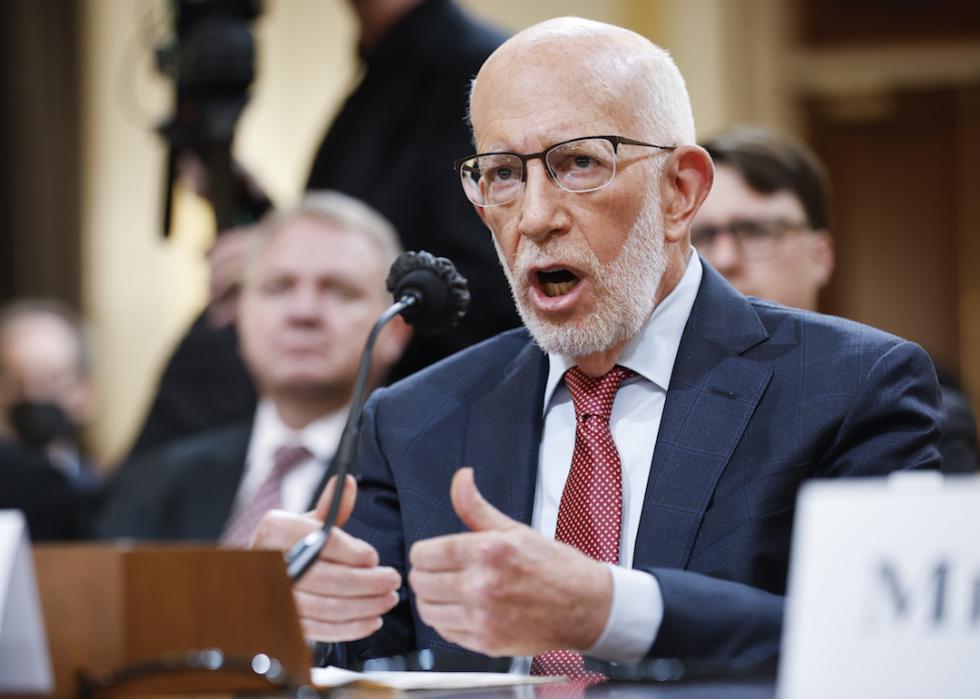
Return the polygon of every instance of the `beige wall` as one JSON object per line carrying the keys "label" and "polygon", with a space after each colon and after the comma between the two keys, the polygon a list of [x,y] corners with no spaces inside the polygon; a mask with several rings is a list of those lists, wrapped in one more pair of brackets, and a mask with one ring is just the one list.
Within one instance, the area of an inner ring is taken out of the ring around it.
{"label": "beige wall", "polygon": [[151,72],[150,54],[141,44],[146,27],[162,17],[163,2],[128,2],[124,0],[97,0],[83,4],[82,149],[82,203],[83,295],[85,311],[95,328],[101,412],[93,437],[101,456],[116,455],[134,426],[148,396],[156,368],[194,303],[200,298],[204,283],[200,237],[189,234],[166,243],[160,238],[162,175],[165,153],[152,128],[156,117],[164,113],[167,102],[166,84]]}
{"label": "beige wall", "polygon": [[[782,127],[789,119],[782,109],[782,92],[774,86],[783,79],[780,62],[771,60],[774,51],[784,50],[780,40],[785,34],[785,2],[781,0],[587,0],[566,1],[487,0],[460,0],[462,4],[478,15],[513,31],[550,17],[576,15],[620,25],[634,30],[670,51],[686,80],[691,98],[699,134],[709,134],[731,125],[734,121],[760,121]],[[740,31],[732,31],[733,23]]]}
{"label": "beige wall", "polygon": [[[178,236],[168,241],[159,236],[165,151],[152,126],[171,109],[170,85],[153,71],[151,50],[167,27],[165,0],[88,0],[83,7],[83,143],[83,268],[85,309],[95,325],[98,346],[101,413],[93,435],[98,454],[111,463],[126,449],[143,417],[161,367],[176,340],[204,303],[206,278],[203,256],[210,242],[212,224],[206,209],[189,196],[180,198]],[[289,203],[302,188],[314,147],[356,77],[353,57],[354,21],[342,0],[270,0],[255,28],[259,44],[258,79],[252,101],[241,121],[236,143],[236,156],[261,179],[277,203]],[[742,92],[730,88],[727,77],[738,70],[725,27],[732,11],[727,0],[462,0],[461,5],[511,31],[549,17],[572,14],[629,26],[671,50],[688,80],[701,134],[716,130],[738,115],[748,119]],[[758,15],[779,0],[750,0]],[[765,79],[756,78],[753,91],[766,95]]]}

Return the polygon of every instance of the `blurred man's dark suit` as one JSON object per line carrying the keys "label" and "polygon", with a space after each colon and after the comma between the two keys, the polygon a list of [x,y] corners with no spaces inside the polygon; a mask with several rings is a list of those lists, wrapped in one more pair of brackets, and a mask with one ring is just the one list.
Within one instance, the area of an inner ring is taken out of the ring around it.
{"label": "blurred man's dark suit", "polygon": [[943,472],[947,474],[972,475],[980,472],[980,451],[978,445],[976,417],[969,399],[965,393],[950,383],[942,382],[940,387],[947,425],[940,447],[943,458]]}
{"label": "blurred man's dark suit", "polygon": [[429,337],[416,336],[390,377],[394,381],[466,347],[520,324],[489,233],[460,190],[459,176],[451,167],[454,160],[475,152],[466,118],[470,83],[488,57],[507,37],[501,32],[473,18],[450,0],[427,0],[406,14],[369,54],[363,55],[365,73],[362,81],[345,102],[319,148],[311,168],[307,189],[336,189],[367,202],[393,222],[405,250],[421,249],[452,259],[469,282],[472,299],[470,310],[459,326],[445,333]]}
{"label": "blurred man's dark suit", "polygon": [[[244,472],[253,420],[245,420],[189,436],[149,451],[122,469],[112,486],[99,528],[100,536],[108,538],[130,537],[141,539],[218,541],[229,519]],[[322,480],[310,497],[311,507],[324,484]]]}
{"label": "blurred man's dark suit", "polygon": [[[651,656],[702,656],[722,662],[748,662],[773,657],[779,644],[795,498],[803,479],[878,475],[902,468],[939,468],[940,396],[931,361],[919,346],[859,324],[744,298],[705,263],[701,287],[684,332],[670,380],[636,540],[633,565],[657,576],[666,611]],[[373,395],[367,407],[360,448],[362,474],[355,512],[346,530],[377,547],[382,563],[406,573],[407,550],[419,540],[464,530],[450,503],[449,484],[456,468],[474,467],[477,487],[494,506],[520,522],[531,523],[543,414],[543,395],[549,362],[523,329],[505,333]],[[403,653],[414,648],[433,648],[437,655],[468,658],[476,668],[489,661],[441,638],[419,620],[411,591],[403,585],[402,600],[376,635],[333,651],[333,662]]]}
{"label": "blurred man's dark suit", "polygon": [[24,512],[31,540],[60,540],[80,538],[88,534],[81,497],[64,474],[57,469],[36,450],[28,448],[17,442],[0,438],[0,509],[18,509]]}

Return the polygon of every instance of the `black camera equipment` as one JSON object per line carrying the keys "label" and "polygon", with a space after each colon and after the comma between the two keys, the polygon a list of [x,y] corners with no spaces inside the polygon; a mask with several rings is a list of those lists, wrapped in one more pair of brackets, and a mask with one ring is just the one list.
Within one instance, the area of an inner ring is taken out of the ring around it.
{"label": "black camera equipment", "polygon": [[213,207],[218,231],[253,222],[268,206],[267,200],[249,195],[243,178],[234,172],[231,149],[237,122],[250,97],[249,89],[254,77],[255,45],[250,24],[262,12],[261,0],[171,0],[174,7],[174,36],[156,49],[157,68],[174,82],[176,97],[174,114],[157,128],[169,146],[165,190],[163,234],[168,236],[171,225],[171,211],[178,156],[183,152],[194,153],[206,167],[208,178],[208,197]]}

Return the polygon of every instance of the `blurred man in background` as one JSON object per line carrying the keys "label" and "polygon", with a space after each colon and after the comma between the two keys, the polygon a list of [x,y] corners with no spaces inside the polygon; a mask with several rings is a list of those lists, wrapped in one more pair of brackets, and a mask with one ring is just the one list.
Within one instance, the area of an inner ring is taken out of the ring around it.
{"label": "blurred man in background", "polygon": [[451,167],[452,160],[473,147],[466,120],[468,87],[487,57],[507,37],[501,32],[474,19],[449,0],[350,0],[360,28],[358,50],[364,66],[364,77],[347,99],[326,133],[313,161],[308,182],[310,189],[330,188],[342,191],[373,205],[395,225],[405,250],[424,249],[453,260],[462,275],[468,279],[472,298],[470,310],[457,328],[434,337],[415,337],[392,376],[402,378],[442,358],[504,330],[520,325],[489,235],[467,201],[458,197],[458,180]]}
{"label": "blurred man in background", "polygon": [[[705,259],[742,293],[798,308],[817,311],[819,291],[829,282],[834,266],[834,249],[830,229],[830,190],[827,174],[820,160],[804,146],[759,128],[741,127],[719,135],[704,144],[715,164],[715,181],[693,224],[691,235],[693,245]],[[948,424],[941,447],[945,473],[973,473],[980,467],[977,446],[976,419],[966,396],[940,374],[942,398]]]}
{"label": "blurred man in background", "polygon": [[[150,451],[122,468],[103,517],[102,535],[163,539],[218,540],[232,546],[247,544],[260,517],[272,507],[298,512],[308,509],[319,493],[345,421],[357,374],[360,354],[372,325],[391,302],[384,285],[388,269],[400,251],[394,230],[384,218],[359,201],[335,192],[309,193],[296,208],[267,218],[251,231],[238,314],[243,357],[260,395],[254,417],[177,440]],[[377,384],[400,357],[411,332],[399,317],[384,329],[375,348],[373,383]]]}
{"label": "blurred man in background", "polygon": [[742,293],[774,301],[792,307],[816,311],[819,291],[829,280],[834,266],[834,251],[829,229],[829,196],[827,176],[822,165],[813,154],[801,146],[778,138],[760,129],[746,128],[732,131],[704,144],[715,164],[715,182],[692,227],[692,244],[706,260]]}
{"label": "blurred man in background", "polygon": [[0,506],[25,509],[33,538],[70,538],[85,533],[83,517],[93,507],[98,487],[98,479],[82,449],[81,432],[94,416],[95,408],[91,350],[81,320],[66,306],[52,300],[25,300],[9,305],[0,312],[0,484]]}
{"label": "blurred man in background", "polygon": [[[450,258],[468,281],[472,299],[470,310],[458,327],[434,337],[415,336],[390,377],[399,379],[459,350],[519,324],[491,242],[480,220],[458,193],[457,179],[449,165],[456,156],[471,149],[471,137],[465,120],[469,84],[488,55],[504,40],[505,34],[471,18],[450,0],[349,0],[360,27],[357,48],[364,74],[342,106],[314,156],[306,188],[311,190],[330,189],[346,193],[374,207],[395,226],[404,249],[419,250]],[[157,396],[132,450],[133,455],[169,439],[251,414],[255,397],[235,350],[234,317],[226,311],[237,290],[229,273],[242,258],[238,232],[222,232],[209,257],[212,277],[210,307],[183,339],[163,372]],[[194,190],[208,196],[208,175],[200,159],[184,157],[181,168]],[[237,169],[250,200],[249,212],[270,205],[258,180]]]}

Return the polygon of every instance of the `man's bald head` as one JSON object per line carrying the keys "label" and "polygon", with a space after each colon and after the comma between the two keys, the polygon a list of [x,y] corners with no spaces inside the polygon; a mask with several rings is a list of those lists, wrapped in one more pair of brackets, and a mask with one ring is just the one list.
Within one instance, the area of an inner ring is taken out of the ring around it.
{"label": "man's bald head", "polygon": [[[693,119],[684,81],[667,53],[633,31],[577,18],[560,18],[539,24],[514,36],[489,57],[475,81],[471,97],[471,119],[479,160],[460,176],[479,178],[479,188],[505,182],[517,196],[501,203],[472,202],[491,231],[521,315],[539,345],[547,351],[571,357],[593,377],[607,372],[624,345],[638,334],[658,303],[676,286],[690,259],[689,222],[710,186],[712,171],[707,153],[695,144]],[[555,172],[557,166],[567,178],[600,172],[606,180],[597,187],[566,187]],[[521,164],[511,158],[501,165],[501,154],[517,155]]]}
{"label": "man's bald head", "polygon": [[560,88],[576,85],[610,110],[632,113],[642,137],[661,143],[684,145],[696,143],[694,122],[689,98],[683,78],[668,53],[637,33],[620,27],[575,17],[564,17],[545,21],[517,33],[497,49],[485,63],[473,84],[470,105],[470,118],[476,140],[480,137],[482,108],[488,101],[498,99],[503,85],[509,87],[508,94],[525,94],[527,109],[533,110],[543,105],[549,98],[548,84]]}

